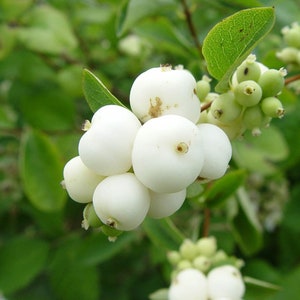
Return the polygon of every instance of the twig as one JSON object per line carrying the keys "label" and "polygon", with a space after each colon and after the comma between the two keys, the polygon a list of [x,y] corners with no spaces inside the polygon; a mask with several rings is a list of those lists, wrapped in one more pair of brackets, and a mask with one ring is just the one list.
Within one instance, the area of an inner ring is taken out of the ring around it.
{"label": "twig", "polygon": [[213,101],[209,101],[211,102],[208,102],[202,105],[201,108],[201,112],[205,111],[206,110],[211,106]]}
{"label": "twig", "polygon": [[211,214],[210,209],[206,207],[204,210],[204,217],[203,230],[202,235],[203,237],[207,237],[209,236],[210,220]]}
{"label": "twig", "polygon": [[295,75],[285,79],[285,85],[287,85],[295,81],[300,80],[300,74],[296,74],[298,75]]}
{"label": "twig", "polygon": [[202,46],[198,39],[196,29],[193,22],[192,18],[191,13],[186,2],[186,0],[181,0],[181,1],[186,19],[189,30],[194,41],[196,47],[199,53],[201,59],[204,59],[202,52]]}

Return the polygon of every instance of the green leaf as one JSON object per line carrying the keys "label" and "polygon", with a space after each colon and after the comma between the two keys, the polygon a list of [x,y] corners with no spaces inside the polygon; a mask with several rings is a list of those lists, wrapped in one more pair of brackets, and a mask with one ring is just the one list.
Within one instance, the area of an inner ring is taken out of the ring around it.
{"label": "green leaf", "polygon": [[240,188],[235,196],[236,204],[235,202],[236,208],[229,207],[229,221],[231,225],[232,232],[237,242],[242,250],[246,255],[250,255],[256,252],[261,248],[262,244],[262,228],[257,218],[254,206],[252,205],[248,196],[244,189]]}
{"label": "green leaf", "polygon": [[239,170],[231,171],[221,178],[212,183],[208,185],[208,187],[201,197],[200,201],[205,203],[209,208],[213,208],[222,205],[233,193],[237,191],[237,190],[244,182],[246,178],[246,171],[241,169]]}
{"label": "green leaf", "polygon": [[62,177],[63,166],[60,160],[59,154],[53,143],[49,140],[47,136],[35,130],[29,130],[24,135],[20,151],[20,170],[23,188],[31,204],[40,210],[47,212],[57,211],[63,208],[66,200],[66,193],[62,188],[60,184]]}
{"label": "green leaf", "polygon": [[93,112],[97,111],[99,108],[105,105],[113,104],[118,105],[125,107],[125,105],[123,104],[114,96],[111,93],[105,86],[100,79],[95,76],[92,72],[84,68],[83,73],[83,91],[86,99],[90,107]]}
{"label": "green leaf", "polygon": [[289,150],[286,142],[281,132],[275,127],[262,128],[262,135],[254,137],[249,132],[245,134],[245,139],[242,141],[234,141],[232,145],[233,147],[233,156],[235,161],[239,167],[252,171],[267,175],[276,172],[276,162],[283,161],[289,155]]}
{"label": "green leaf", "polygon": [[135,24],[144,19],[148,17],[154,16],[161,15],[163,11],[174,10],[176,2],[173,0],[150,0],[152,1],[144,0],[130,0],[126,1],[121,10],[119,16],[117,23],[117,32],[118,36],[122,36],[125,33],[130,29],[134,27]]}
{"label": "green leaf", "polygon": [[46,242],[38,239],[34,239],[23,236],[16,236],[11,240],[4,244],[0,249],[0,291],[6,294],[11,293],[26,286],[40,273],[44,266],[48,255],[48,246]]}
{"label": "green leaf", "polygon": [[262,38],[267,35],[274,25],[275,17],[274,8],[270,7],[265,7],[261,8],[253,8],[240,11],[225,19],[212,28],[206,37],[203,43],[203,54],[205,58],[210,75],[219,80],[216,91],[221,92],[226,91],[229,86],[229,79],[236,68],[251,52]]}
{"label": "green leaf", "polygon": [[50,54],[60,54],[73,52],[76,48],[78,44],[77,40],[72,30],[72,28],[65,14],[49,5],[44,4],[36,6],[25,15],[23,21],[27,26],[18,28],[18,35],[19,41],[25,45],[28,49],[39,52]]}
{"label": "green leaf", "polygon": [[155,219],[148,218],[143,222],[142,226],[145,231],[153,243],[160,248],[163,248],[167,250],[174,249],[178,249],[180,245],[184,239],[184,237],[181,233],[175,226],[172,222],[170,218],[166,218],[157,220]]}

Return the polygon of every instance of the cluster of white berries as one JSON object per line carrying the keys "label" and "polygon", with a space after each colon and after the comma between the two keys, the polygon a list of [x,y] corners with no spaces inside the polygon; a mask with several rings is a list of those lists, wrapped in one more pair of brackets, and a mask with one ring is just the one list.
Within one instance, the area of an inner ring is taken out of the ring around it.
{"label": "cluster of white berries", "polygon": [[[174,69],[170,66],[162,66],[157,68],[153,68],[139,75],[133,83],[130,93],[130,110],[124,107],[116,105],[107,105],[100,108],[93,116],[91,122],[87,121],[85,125],[85,132],[79,142],[78,149],[79,155],[68,162],[63,169],[64,185],[72,200],[89,205],[84,214],[86,219],[91,214],[98,217],[102,225],[120,231],[128,231],[137,228],[147,216],[154,218],[163,218],[171,215],[181,207],[186,197],[186,188],[196,180],[208,181],[220,178],[226,172],[232,153],[231,144],[226,134],[217,126],[210,124],[198,124],[201,110],[200,102],[196,94],[196,81],[190,72],[182,68]],[[92,221],[85,220],[84,227],[91,225]]]}
{"label": "cluster of white berries", "polygon": [[206,86],[207,93],[203,94],[203,89],[199,93],[199,97],[202,102],[207,104],[211,104],[209,108],[201,113],[201,122],[206,122],[214,124],[223,129],[227,134],[230,139],[234,139],[240,136],[247,130],[251,130],[253,135],[260,135],[260,128],[268,126],[272,118],[281,118],[284,114],[283,106],[278,97],[284,86],[284,77],[286,74],[286,70],[282,68],[278,70],[268,68],[264,65],[256,61],[256,56],[252,54],[236,69],[232,77],[229,90],[221,94],[211,93],[209,80],[206,76],[198,83],[200,87]]}
{"label": "cluster of white berries", "polygon": [[224,251],[217,249],[216,241],[214,237],[204,237],[195,242],[186,239],[181,245],[178,251],[172,251],[168,253],[168,258],[174,269],[170,286],[168,290],[168,300],[180,300],[184,299],[197,300],[241,300],[245,292],[245,284],[241,275],[240,269],[244,262],[234,257],[228,257]]}

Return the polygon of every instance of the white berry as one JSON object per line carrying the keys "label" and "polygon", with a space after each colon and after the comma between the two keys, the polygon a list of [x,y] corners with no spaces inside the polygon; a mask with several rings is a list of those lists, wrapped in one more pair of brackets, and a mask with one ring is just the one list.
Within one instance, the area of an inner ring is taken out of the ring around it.
{"label": "white berry", "polygon": [[184,189],[196,179],[200,172],[203,164],[203,160],[201,136],[198,127],[188,119],[177,115],[167,115],[152,119],[145,123],[137,133],[132,152],[132,163],[134,171],[138,179],[151,190],[160,193],[174,193]]}
{"label": "white berry", "polygon": [[108,105],[102,107],[94,114],[90,128],[81,138],[79,142],[79,154],[84,164],[89,168],[93,170],[97,173],[106,176],[124,173],[128,171],[131,167],[131,153],[134,140],[137,132],[141,125],[136,116],[129,110],[120,106],[114,105]]}
{"label": "white berry", "polygon": [[75,201],[81,203],[87,203],[92,201],[93,194],[96,187],[104,178],[104,177],[95,173],[86,167],[81,160],[78,155],[67,162],[65,166],[63,172],[64,181],[64,185],[70,197]]}
{"label": "white berry", "polygon": [[206,123],[198,124],[199,131],[202,139],[203,145],[203,149],[204,161],[203,166],[200,173],[199,172],[199,177],[210,180],[217,179],[223,176],[228,168],[228,164],[231,158],[232,154],[232,149],[230,141],[228,137],[222,129],[215,125]]}
{"label": "white berry", "polygon": [[141,183],[139,181],[133,173],[126,173],[122,174],[114,175],[105,178],[96,188],[93,197],[93,203],[95,211],[98,216],[103,223],[119,230],[129,231],[138,227],[143,221],[148,211],[150,204],[150,197],[148,189]]}
{"label": "white berry", "polygon": [[175,193],[157,193],[153,191],[150,190],[150,198],[151,196],[150,207],[148,212],[148,216],[159,219],[160,218],[168,217],[174,213],[181,207],[184,202],[186,195],[186,189],[185,189]]}
{"label": "white berry", "polygon": [[152,68],[139,75],[135,80],[131,88],[130,95],[130,105],[132,110],[143,123],[153,118],[168,114],[174,114],[183,116],[195,123],[199,120],[201,108],[199,99],[196,94],[196,80],[190,72],[184,69],[172,69],[169,65],[156,68]]}
{"label": "white berry", "polygon": [[222,299],[223,298],[233,300],[241,300],[245,292],[245,285],[239,270],[233,266],[229,265],[225,265],[223,266],[217,267],[213,269],[209,272],[207,276],[208,290],[208,294],[209,298],[213,300],[218,299]]}
{"label": "white berry", "polygon": [[173,280],[169,288],[168,295],[168,300],[182,300],[186,299],[191,300],[207,300],[207,281],[205,275],[201,271],[192,268],[188,268],[183,270],[179,272]]}

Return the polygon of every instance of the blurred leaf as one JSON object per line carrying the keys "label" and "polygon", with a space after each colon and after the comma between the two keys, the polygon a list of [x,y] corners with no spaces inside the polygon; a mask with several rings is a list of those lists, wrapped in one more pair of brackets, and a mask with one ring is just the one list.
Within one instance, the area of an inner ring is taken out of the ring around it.
{"label": "blurred leaf", "polygon": [[29,284],[42,270],[46,261],[48,253],[48,247],[47,243],[36,238],[34,239],[23,236],[16,236],[0,247],[0,291],[6,294],[11,293]]}
{"label": "blurred leaf", "polygon": [[172,0],[154,0],[150,1],[146,0],[129,0],[124,3],[120,12],[119,17],[117,24],[117,32],[118,36],[122,35],[130,29],[133,28],[136,23],[145,18],[153,16],[161,15],[163,10],[167,11],[175,8],[176,1]]}
{"label": "blurred leaf", "polygon": [[74,126],[75,112],[75,106],[72,100],[63,90],[59,89],[58,85],[50,81],[39,81],[32,83],[29,85],[22,81],[16,81],[11,87],[9,98],[13,105],[19,112],[19,117],[21,117],[25,123],[29,123],[30,125],[39,129],[50,130],[60,130],[72,128]]}
{"label": "blurred leaf", "polygon": [[92,111],[94,112],[104,105],[114,104],[116,105],[120,105],[125,107],[116,97],[111,94],[109,90],[105,87],[101,80],[96,77],[92,72],[86,69],[84,69],[83,74],[83,91],[86,99]]}
{"label": "blurred leaf", "polygon": [[221,178],[215,181],[210,184],[208,184],[207,188],[201,197],[200,202],[204,202],[209,208],[213,208],[223,204],[232,194],[236,192],[239,187],[243,184],[246,178],[246,171],[241,169],[239,170],[232,171],[226,174]]}
{"label": "blurred leaf", "polygon": [[77,46],[77,40],[72,31],[72,28],[65,14],[48,5],[37,5],[25,15],[23,20],[26,26],[18,28],[18,37],[21,43],[31,50],[49,54],[63,54],[72,52]]}
{"label": "blurred leaf", "polygon": [[156,291],[149,295],[149,299],[152,300],[168,300],[168,289],[160,289]]}
{"label": "blurred leaf", "polygon": [[[194,46],[177,30],[167,18],[157,17],[155,21],[151,20],[145,20],[137,27],[133,30],[139,35],[146,39],[150,42],[152,47],[158,47],[160,51],[163,50],[179,55],[186,58],[187,53],[193,53]],[[198,53],[196,53],[195,57],[198,57]]]}
{"label": "blurred leaf", "polygon": [[300,294],[300,284],[299,286],[300,278],[300,266],[298,265],[293,271],[288,274],[285,274],[285,275],[282,280],[281,284],[282,288],[280,292],[275,295],[275,296],[270,298],[269,300],[277,300],[298,299]]}
{"label": "blurred leaf", "polygon": [[262,174],[271,174],[276,172],[276,166],[275,162],[283,161],[289,154],[289,150],[281,132],[274,126],[270,126],[270,127],[262,129],[262,135],[254,137],[249,132],[245,134],[245,138],[241,141],[236,141],[232,143],[233,149],[233,156],[235,161],[239,167],[244,168],[248,170],[258,172]]}
{"label": "blurred leaf", "polygon": [[0,60],[4,59],[9,53],[13,48],[15,44],[15,30],[12,28],[8,26],[0,24]]}
{"label": "blurred leaf", "polygon": [[228,213],[229,221],[231,225],[232,232],[235,238],[241,249],[246,255],[250,255],[255,253],[261,248],[263,240],[262,239],[262,228],[260,224],[256,215],[255,209],[244,189],[240,188],[235,196],[235,199],[237,207],[233,209],[229,207]]}
{"label": "blurred leaf", "polygon": [[115,242],[109,242],[108,237],[101,233],[97,232],[85,239],[85,241],[80,250],[80,254],[79,259],[82,264],[87,266],[91,265],[95,265],[101,263],[110,259],[130,244],[137,239],[137,233],[133,231],[134,232],[126,232],[119,236]]}
{"label": "blurred leaf", "polygon": [[243,8],[257,7],[262,6],[262,3],[260,1],[256,0],[246,0],[248,1],[242,0],[219,0],[219,2],[223,3],[223,4],[231,7],[234,6],[234,7],[242,9]]}
{"label": "blurred leaf", "polygon": [[24,135],[20,151],[20,170],[23,187],[26,194],[31,204],[42,211],[51,212],[57,211],[63,208],[66,200],[66,193],[62,188],[60,184],[62,177],[63,166],[60,160],[59,154],[53,144],[48,138],[47,136],[37,131],[29,130]]}
{"label": "blurred leaf", "polygon": [[196,180],[187,188],[187,193],[186,197],[189,199],[195,198],[199,196],[203,193],[204,189],[204,184]]}
{"label": "blurred leaf", "polygon": [[32,5],[33,0],[21,0],[23,1],[17,0],[1,0],[0,3],[0,20],[11,21],[13,21],[20,17],[22,13]]}
{"label": "blurred leaf", "polygon": [[153,243],[161,249],[162,248],[166,250],[174,249],[178,249],[180,245],[184,239],[184,237],[172,223],[170,219],[166,218],[157,220],[157,219],[146,218],[143,223],[142,227],[145,231]]}
{"label": "blurred leaf", "polygon": [[229,79],[236,68],[251,52],[262,38],[267,35],[272,28],[275,20],[274,8],[270,7],[266,7],[262,8],[253,8],[240,11],[234,14],[220,22],[210,30],[203,43],[203,54],[207,63],[209,74],[219,80],[216,91],[223,92],[227,90],[229,86]]}

